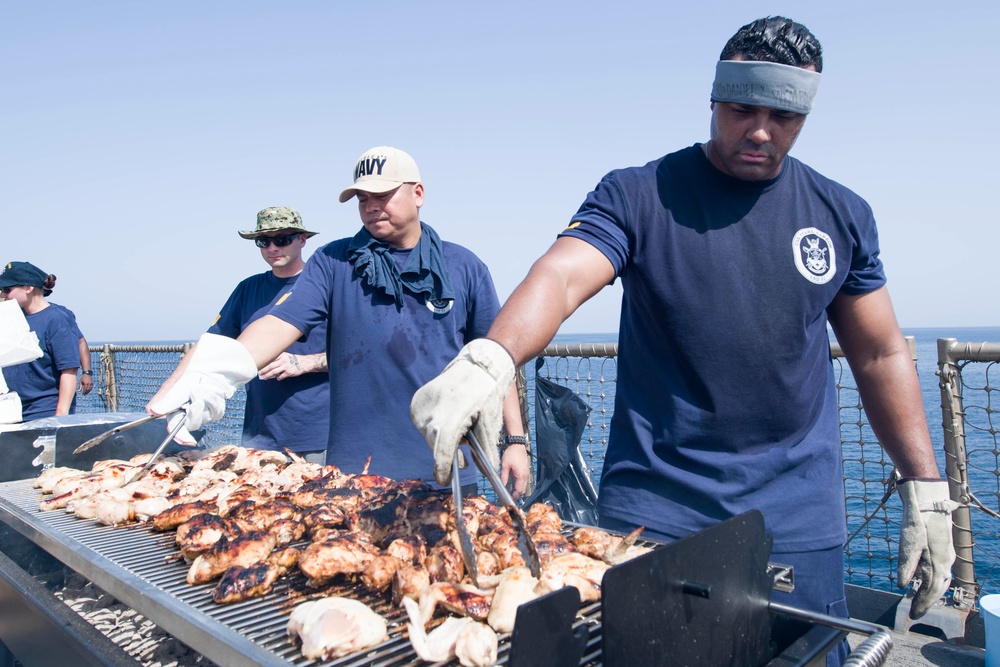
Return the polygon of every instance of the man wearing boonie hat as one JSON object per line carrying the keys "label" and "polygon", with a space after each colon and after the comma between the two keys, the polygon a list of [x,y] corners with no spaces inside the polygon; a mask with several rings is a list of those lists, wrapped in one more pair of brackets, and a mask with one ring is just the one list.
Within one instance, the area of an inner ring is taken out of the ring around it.
{"label": "man wearing boonie hat", "polygon": [[[267,315],[246,328],[237,343],[205,334],[198,348],[211,345],[214,354],[194,358],[181,387],[148,407],[160,415],[192,399],[196,425],[221,416],[226,395],[304,334],[314,336],[317,328],[325,326],[330,369],[330,415],[327,460],[349,474],[364,471],[396,479],[421,479],[434,484],[432,453],[409,419],[409,404],[415,390],[433,377],[469,342],[485,334],[500,307],[489,269],[469,249],[441,240],[435,230],[419,218],[425,190],[417,165],[409,153],[383,145],[364,152],[354,163],[352,183],[339,194],[341,203],[357,197],[362,227],[355,235],[326,244],[312,255],[293,291],[279,297]],[[491,431],[478,433],[482,443],[498,443],[502,421],[505,428],[503,456],[493,447],[494,463],[505,483],[512,478],[515,498],[524,492],[529,472],[524,432],[515,388],[508,377]],[[465,493],[476,492],[476,471],[471,466],[462,472],[461,484]]]}
{"label": "man wearing boonie hat", "polygon": [[[252,448],[281,451],[285,449],[320,463],[324,462],[329,418],[329,394],[325,323],[321,323],[305,339],[294,343],[248,382],[241,445]],[[291,291],[305,267],[302,252],[307,239],[318,233],[305,229],[300,214],[291,207],[267,207],[257,213],[255,229],[237,232],[242,238],[254,241],[270,270],[247,278],[238,284],[208,330],[208,334],[236,339],[250,324],[266,314],[277,299]],[[188,353],[149,405],[155,403],[184,373],[195,355]]]}
{"label": "man wearing boonie hat", "polygon": [[[953,559],[947,484],[941,480],[931,444],[915,369],[889,300],[873,214],[864,199],[787,155],[813,107],[823,66],[821,44],[806,27],[783,17],[767,17],[743,26],[722,49],[712,89],[710,139],[641,166],[608,172],[504,306],[478,349],[491,363],[472,364],[460,357],[414,396],[412,417],[442,461],[446,460],[469,424],[495,413],[496,380],[540,353],[574,309],[620,277],[623,288],[615,411],[601,481],[598,507],[601,525],[626,531],[641,525],[655,538],[677,539],[749,510],[760,510],[774,543],[772,560],[795,567],[795,592],[774,592],[775,600],[816,611],[846,614],[842,555],[845,541],[844,505],[838,412],[827,328],[829,320],[851,365],[872,427],[904,480],[899,486],[904,509],[899,574],[904,586],[917,571],[920,581],[910,613],[919,617],[947,591]],[[843,644],[829,658],[838,663],[847,651]]]}

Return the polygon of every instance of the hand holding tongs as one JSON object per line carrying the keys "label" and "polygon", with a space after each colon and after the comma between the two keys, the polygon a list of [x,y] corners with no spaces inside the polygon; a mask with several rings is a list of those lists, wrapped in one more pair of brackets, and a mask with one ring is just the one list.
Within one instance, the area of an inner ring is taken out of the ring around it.
{"label": "hand holding tongs", "polygon": [[[523,515],[511,495],[490,463],[485,451],[479,442],[472,430],[468,430],[467,436],[473,460],[489,481],[501,503],[510,515],[518,540],[518,546],[526,565],[534,577],[540,577],[540,561],[536,547],[527,529]],[[457,475],[457,457],[453,468],[452,483],[454,492],[456,485],[454,480]],[[460,539],[464,527],[464,523],[460,531]]]}

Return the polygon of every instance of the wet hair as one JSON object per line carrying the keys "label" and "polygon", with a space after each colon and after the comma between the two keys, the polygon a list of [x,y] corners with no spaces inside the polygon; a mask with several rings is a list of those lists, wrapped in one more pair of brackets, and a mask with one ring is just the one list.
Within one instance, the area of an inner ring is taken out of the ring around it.
{"label": "wet hair", "polygon": [[51,294],[56,282],[57,277],[53,274],[48,274],[43,282],[42,290],[43,296],[47,297]]}
{"label": "wet hair", "polygon": [[726,44],[721,53],[720,60],[733,60],[737,59],[772,62],[800,67],[813,66],[817,72],[822,72],[822,48],[816,37],[803,25],[781,16],[768,16],[754,21],[740,28]]}

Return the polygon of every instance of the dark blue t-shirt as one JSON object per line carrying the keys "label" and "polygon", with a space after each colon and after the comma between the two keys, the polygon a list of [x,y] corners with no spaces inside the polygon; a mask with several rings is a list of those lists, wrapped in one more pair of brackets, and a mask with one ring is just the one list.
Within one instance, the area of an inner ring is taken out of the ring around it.
{"label": "dark blue t-shirt", "polygon": [[[327,322],[330,372],[330,441],[327,461],[350,473],[359,473],[371,456],[371,473],[398,479],[421,479],[433,484],[433,458],[426,441],[409,419],[409,404],[416,390],[439,374],[467,342],[485,335],[500,306],[488,268],[471,251],[449,242],[442,243],[444,261],[456,294],[455,301],[435,304],[404,289],[404,304],[398,308],[393,299],[370,287],[347,260],[349,237],[329,243],[311,256],[291,297],[277,304],[270,313],[306,332]],[[472,466],[462,472],[461,483],[475,483],[476,473]],[[392,250],[393,258],[400,267],[411,250]]]}
{"label": "dark blue t-shirt", "polygon": [[616,403],[600,490],[599,510],[603,515],[679,538],[752,508],[762,510],[777,551],[802,551],[836,546],[845,540],[844,505],[837,405],[829,347],[826,310],[839,292],[855,295],[873,291],[885,283],[871,208],[857,195],[792,158],[786,158],[779,176],[766,182],[744,182],[717,171],[697,145],[639,167],[610,172],[588,196],[564,234],[585,240],[607,255],[623,285]]}
{"label": "dark blue t-shirt", "polygon": [[[247,393],[241,445],[248,447],[270,450],[317,451],[326,449],[329,412],[328,374],[312,372],[283,380],[254,378],[246,385]],[[251,323],[267,313],[279,295],[287,293],[295,284],[298,276],[279,278],[271,271],[248,277],[236,287],[208,332],[235,338]],[[305,355],[326,352],[325,322],[306,339],[292,344],[287,351],[292,354]]]}
{"label": "dark blue t-shirt", "polygon": [[[17,392],[22,403],[22,418],[23,422],[54,416],[58,405],[59,381],[61,371],[80,368],[79,340],[80,336],[76,325],[61,307],[55,307],[51,305],[33,314],[24,313],[30,329],[36,334],[43,356],[34,361],[5,368],[3,374],[10,390]],[[75,410],[75,392],[70,412]]]}

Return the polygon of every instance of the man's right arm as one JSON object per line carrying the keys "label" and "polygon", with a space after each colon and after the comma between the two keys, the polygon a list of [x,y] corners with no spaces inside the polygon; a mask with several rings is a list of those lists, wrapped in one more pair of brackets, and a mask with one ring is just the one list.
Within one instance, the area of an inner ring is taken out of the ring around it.
{"label": "man's right arm", "polygon": [[504,398],[509,392],[516,365],[521,365],[543,350],[566,318],[614,278],[614,266],[600,250],[586,242],[572,237],[561,237],[534,265],[500,311],[485,337],[469,342],[439,375],[416,392],[410,406],[411,419],[425,437],[433,453],[435,478],[441,484],[447,484],[451,478],[452,463],[458,444],[471,428],[485,447],[493,446],[494,459],[500,460],[495,450],[496,435],[500,432]]}
{"label": "man's right arm", "polygon": [[613,265],[601,251],[585,241],[572,237],[560,237],[541,258],[536,261],[525,278],[505,303],[488,332],[486,337],[502,345],[513,358],[515,366],[519,366],[538,355],[556,334],[560,325],[581,305],[595,295],[615,278]]}

